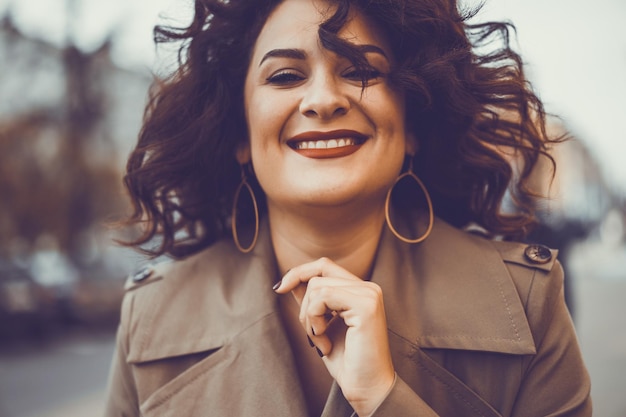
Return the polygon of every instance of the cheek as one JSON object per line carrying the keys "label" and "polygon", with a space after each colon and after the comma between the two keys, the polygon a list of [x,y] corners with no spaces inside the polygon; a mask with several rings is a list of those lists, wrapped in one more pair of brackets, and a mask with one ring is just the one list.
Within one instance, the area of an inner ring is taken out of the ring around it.
{"label": "cheek", "polygon": [[403,131],[405,124],[405,105],[403,95],[395,92],[385,85],[377,93],[366,97],[368,113],[375,119],[375,122],[381,126],[394,131]]}
{"label": "cheek", "polygon": [[270,100],[263,99],[252,97],[248,103],[247,119],[251,159],[258,179],[261,184],[262,188],[265,188],[265,180],[276,175],[275,171],[278,166],[276,158],[280,158],[280,134],[282,123]]}
{"label": "cheek", "polygon": [[272,124],[272,120],[276,118],[277,114],[281,108],[280,103],[274,95],[265,93],[257,88],[255,91],[250,92],[246,92],[246,97],[245,104],[248,126],[252,131]]}
{"label": "cheek", "polygon": [[262,95],[258,94],[250,97],[246,104],[247,108],[246,112],[248,129],[253,154],[268,151],[268,147],[275,152],[275,146],[280,146],[283,139],[283,135],[293,113],[293,104],[287,95],[283,95],[279,96],[267,94]]}
{"label": "cheek", "polygon": [[249,135],[249,139],[252,150],[253,158],[263,144],[267,136],[271,135],[271,126],[273,125],[271,117],[270,107],[266,100],[261,100],[254,96],[253,96],[248,100],[246,102],[246,119]]}

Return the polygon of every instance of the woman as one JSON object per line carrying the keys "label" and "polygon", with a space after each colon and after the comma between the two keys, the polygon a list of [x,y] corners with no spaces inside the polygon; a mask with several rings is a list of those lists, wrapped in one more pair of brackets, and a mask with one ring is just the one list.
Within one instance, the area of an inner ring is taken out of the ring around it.
{"label": "woman", "polygon": [[[477,55],[472,48],[508,34],[506,24],[467,25],[454,1],[196,0],[194,20],[186,30],[157,29],[160,40],[182,40],[186,58],[177,73],[158,87],[149,106],[139,143],[130,158],[126,182],[136,208],[132,221],[147,225],[136,246],[159,240],[151,255],[168,254],[177,260],[134,275],[127,286],[111,379],[107,416],[189,416],[590,416],[589,382],[562,295],[562,270],[549,248],[488,239],[462,230],[473,223],[492,236],[519,237],[532,222],[532,197],[524,181],[547,146],[543,108],[523,78],[519,57],[505,46],[487,55]],[[503,215],[498,207],[514,175],[503,153],[512,152],[524,162],[510,193],[522,209],[518,214]]]}

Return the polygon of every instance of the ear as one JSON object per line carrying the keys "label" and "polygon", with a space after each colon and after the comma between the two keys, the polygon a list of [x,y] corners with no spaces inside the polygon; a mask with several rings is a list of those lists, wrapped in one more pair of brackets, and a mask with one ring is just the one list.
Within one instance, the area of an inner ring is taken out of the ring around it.
{"label": "ear", "polygon": [[236,150],[236,155],[235,155],[237,160],[240,165],[243,165],[250,162],[251,160],[251,155],[250,146],[248,141],[246,141],[238,146]]}
{"label": "ear", "polygon": [[405,136],[406,145],[406,149],[405,153],[413,156],[418,152],[419,148],[419,142],[416,137],[414,133],[410,132],[407,132]]}

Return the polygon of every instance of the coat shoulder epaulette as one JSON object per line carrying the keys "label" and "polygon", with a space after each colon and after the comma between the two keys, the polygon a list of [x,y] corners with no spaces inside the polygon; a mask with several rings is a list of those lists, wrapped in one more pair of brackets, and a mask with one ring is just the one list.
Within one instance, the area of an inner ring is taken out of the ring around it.
{"label": "coat shoulder epaulette", "polygon": [[126,282],[124,287],[125,291],[131,291],[136,289],[161,280],[163,279],[166,261],[158,264],[148,265],[131,274],[127,277]]}
{"label": "coat shoulder epaulette", "polygon": [[512,263],[528,267],[542,270],[547,272],[551,271],[557,260],[558,250],[550,248],[544,245],[536,243],[526,243],[503,241],[493,241],[494,245],[500,253],[503,260],[508,263]]}

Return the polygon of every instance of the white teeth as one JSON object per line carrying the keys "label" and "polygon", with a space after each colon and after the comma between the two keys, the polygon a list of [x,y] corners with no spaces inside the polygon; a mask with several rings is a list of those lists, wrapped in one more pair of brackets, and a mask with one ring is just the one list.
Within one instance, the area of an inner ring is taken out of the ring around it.
{"label": "white teeth", "polygon": [[352,138],[343,138],[339,139],[335,139],[312,141],[306,141],[298,142],[295,148],[299,150],[308,149],[329,149],[348,146],[355,145],[356,141]]}

